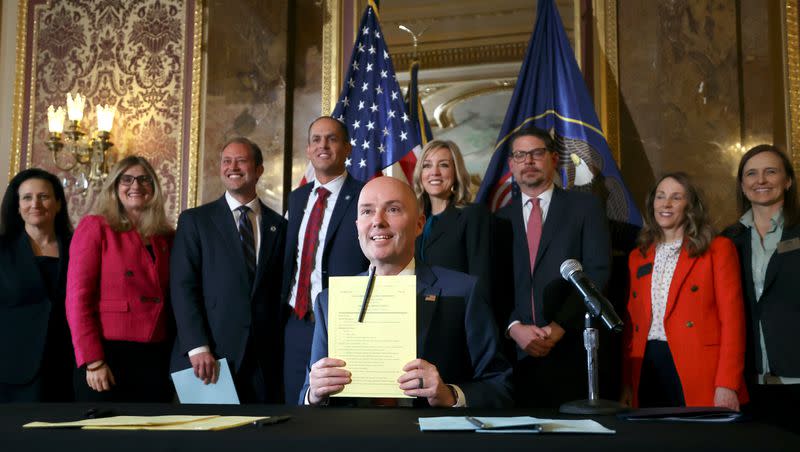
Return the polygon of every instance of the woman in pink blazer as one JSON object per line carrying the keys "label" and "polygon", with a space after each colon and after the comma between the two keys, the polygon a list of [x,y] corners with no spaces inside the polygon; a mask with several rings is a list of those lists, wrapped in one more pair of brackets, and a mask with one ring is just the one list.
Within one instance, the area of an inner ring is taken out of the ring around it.
{"label": "woman in pink blazer", "polygon": [[623,402],[636,407],[673,406],[718,406],[738,410],[741,403],[748,401],[743,378],[745,346],[744,308],[740,280],[739,263],[735,247],[729,239],[715,236],[702,201],[684,173],[674,173],[662,177],[647,199],[644,226],[638,238],[638,248],[631,252],[629,262],[631,287],[623,340]]}
{"label": "woman in pink blazer", "polygon": [[70,249],[72,258],[67,277],[66,309],[79,373],[85,376],[85,385],[78,379],[76,393],[79,400],[92,401],[116,401],[167,402],[172,399],[172,388],[169,378],[169,355],[175,332],[169,302],[169,260],[173,231],[166,218],[162,191],[154,170],[144,157],[130,156],[122,160],[112,169],[97,200],[96,214],[84,217],[75,232]]}

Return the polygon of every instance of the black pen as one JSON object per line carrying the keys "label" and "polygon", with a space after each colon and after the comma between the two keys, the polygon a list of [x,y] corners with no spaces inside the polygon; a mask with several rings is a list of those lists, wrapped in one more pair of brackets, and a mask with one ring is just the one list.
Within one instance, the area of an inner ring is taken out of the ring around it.
{"label": "black pen", "polygon": [[488,425],[476,418],[471,416],[465,416],[465,419],[473,425],[479,428],[480,429],[485,429],[489,426]]}
{"label": "black pen", "polygon": [[369,277],[365,293],[363,299],[358,319],[358,323],[362,323],[365,315],[368,302],[374,283],[375,277],[376,267],[371,267]]}

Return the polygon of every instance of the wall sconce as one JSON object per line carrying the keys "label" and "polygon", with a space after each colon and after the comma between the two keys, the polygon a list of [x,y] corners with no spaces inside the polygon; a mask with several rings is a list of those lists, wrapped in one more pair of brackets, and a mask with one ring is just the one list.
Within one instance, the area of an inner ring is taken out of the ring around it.
{"label": "wall sconce", "polygon": [[[52,152],[54,164],[61,170],[72,173],[75,177],[74,188],[80,193],[85,195],[89,187],[93,187],[94,191],[99,191],[102,184],[107,176],[109,167],[115,163],[115,156],[108,150],[114,145],[110,140],[110,134],[116,109],[107,105],[96,107],[97,125],[97,131],[94,137],[89,141],[84,139],[86,132],[79,126],[83,118],[85,98],[78,93],[74,97],[68,92],[66,113],[62,106],[56,108],[51,104],[48,109],[48,126],[50,137],[46,144],[48,148]],[[64,128],[65,116],[69,119],[69,124],[65,132]],[[66,189],[70,185],[65,178],[64,183]]]}

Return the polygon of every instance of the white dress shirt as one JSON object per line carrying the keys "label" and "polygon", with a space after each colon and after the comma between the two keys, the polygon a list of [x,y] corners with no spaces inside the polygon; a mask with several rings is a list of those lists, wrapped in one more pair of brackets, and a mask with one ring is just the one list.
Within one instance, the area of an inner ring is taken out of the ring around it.
{"label": "white dress shirt", "polygon": [[[538,195],[539,205],[542,212],[542,226],[544,226],[554,190],[554,184],[551,183],[548,189]],[[521,191],[522,214],[524,225],[524,230],[527,231],[528,220],[534,204],[529,201],[533,198]],[[515,320],[508,325],[505,332],[505,336],[509,337],[510,330],[515,324],[522,323],[518,320]]]}
{"label": "white dress shirt", "polygon": [[322,186],[330,192],[326,202],[318,237],[318,244],[315,251],[314,266],[311,272],[310,279],[311,286],[308,310],[313,311],[314,300],[322,290],[322,262],[328,226],[337,200],[347,176],[346,172],[325,184],[320,184],[318,180],[314,181],[314,186],[308,198],[301,223],[298,232],[295,266],[292,278],[292,286],[288,302],[293,309],[296,301],[299,274],[306,230],[310,215],[318,198],[317,189]]}
{"label": "white dress shirt", "polygon": [[656,245],[653,269],[651,275],[651,322],[647,337],[647,340],[652,340],[667,341],[664,322],[669,292],[672,280],[680,255],[682,243],[682,239],[667,243],[660,243]]}

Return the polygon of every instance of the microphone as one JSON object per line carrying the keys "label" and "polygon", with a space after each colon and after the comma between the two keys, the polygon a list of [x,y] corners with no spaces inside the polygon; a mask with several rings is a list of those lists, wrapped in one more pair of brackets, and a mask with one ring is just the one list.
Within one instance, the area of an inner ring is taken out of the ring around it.
{"label": "microphone", "polygon": [[600,292],[584,272],[581,263],[574,259],[567,259],[560,265],[560,273],[564,279],[571,282],[578,290],[584,298],[584,303],[591,316],[595,318],[599,317],[608,329],[617,333],[622,331],[623,323],[616,313],[612,305]]}

